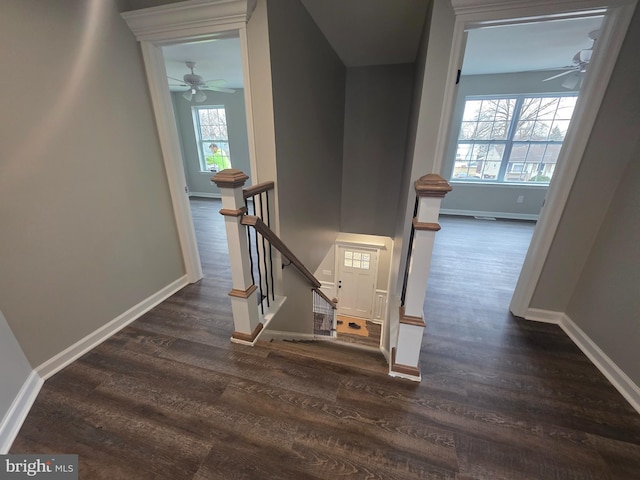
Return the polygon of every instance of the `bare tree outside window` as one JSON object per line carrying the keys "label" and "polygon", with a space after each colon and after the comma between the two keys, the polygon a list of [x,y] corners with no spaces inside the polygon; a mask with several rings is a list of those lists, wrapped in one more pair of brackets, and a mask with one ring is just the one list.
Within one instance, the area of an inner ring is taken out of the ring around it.
{"label": "bare tree outside window", "polygon": [[451,179],[469,181],[535,183],[548,184],[553,174],[562,143],[566,135],[577,99],[577,95],[555,96],[533,96],[515,95],[506,97],[467,98],[459,133],[455,161]]}

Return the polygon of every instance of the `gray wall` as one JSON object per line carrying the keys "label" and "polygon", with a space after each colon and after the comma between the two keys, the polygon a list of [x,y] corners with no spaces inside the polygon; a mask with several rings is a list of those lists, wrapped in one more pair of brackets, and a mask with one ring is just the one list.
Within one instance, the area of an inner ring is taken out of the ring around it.
{"label": "gray wall", "polygon": [[636,145],[640,138],[640,65],[637,60],[637,47],[640,43],[640,10],[636,9],[598,114],[557,230],[531,302],[532,308],[564,312],[574,291],[602,223],[628,163],[638,161]]}
{"label": "gray wall", "polygon": [[638,350],[640,343],[640,161],[640,142],[623,175],[578,282],[571,298],[566,312],[583,330],[636,384],[640,386],[640,354]]}
{"label": "gray wall", "polygon": [[[210,180],[213,174],[209,172],[201,173],[191,107],[212,105],[225,107],[229,140],[230,159],[233,167],[241,170],[251,176],[247,129],[246,114],[243,89],[237,89],[235,93],[206,92],[207,98],[203,103],[192,103],[183,98],[181,92],[172,92],[172,98],[183,156],[187,185],[191,193],[220,194],[220,190]],[[251,180],[247,180],[246,186],[251,185]]]}
{"label": "gray wall", "polygon": [[[0,18],[0,45],[12,45],[0,53],[3,70],[0,98],[0,222],[3,231],[0,246],[0,307],[31,365],[37,366],[185,274],[161,153],[139,47],[112,2],[9,0],[3,2]],[[89,7],[94,7],[95,24],[88,24]]]}
{"label": "gray wall", "polygon": [[[315,24],[299,0],[269,0],[267,4],[276,142],[277,190],[280,215],[280,233],[283,240],[312,272],[316,269],[333,243],[340,228],[340,218],[344,113],[345,67]],[[294,280],[287,268],[284,279],[290,298],[278,317],[294,322],[302,320],[294,318],[304,311],[310,312],[311,298],[308,287]],[[295,288],[301,288],[300,294],[295,293]]]}
{"label": "gray wall", "polygon": [[[449,179],[452,171],[456,152],[456,142],[464,110],[465,97],[473,95],[514,94],[564,93],[571,92],[560,85],[564,78],[544,82],[542,81],[557,72],[524,72],[506,74],[462,76],[458,89],[453,113],[451,134],[445,154],[442,176]],[[538,216],[547,191],[547,186],[513,186],[485,184],[481,185],[452,180],[453,189],[442,202],[442,209],[460,210],[474,212],[478,211],[502,214],[503,217]],[[523,197],[523,203],[516,203],[519,196]]]}
{"label": "gray wall", "polygon": [[413,82],[413,64],[351,68],[347,69],[342,184],[341,232],[392,236],[394,232],[406,143]]}
{"label": "gray wall", "polygon": [[[31,367],[0,310],[0,382],[1,386],[0,391],[0,425],[1,427],[7,414],[20,390],[32,371]],[[0,445],[3,441],[0,437]]]}

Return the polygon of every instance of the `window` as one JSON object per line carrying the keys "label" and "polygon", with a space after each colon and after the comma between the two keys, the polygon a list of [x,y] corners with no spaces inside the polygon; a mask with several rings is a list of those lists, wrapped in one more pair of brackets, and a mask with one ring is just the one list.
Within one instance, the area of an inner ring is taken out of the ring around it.
{"label": "window", "polygon": [[217,172],[231,167],[227,126],[226,117],[226,112],[224,106],[209,106],[205,107],[192,107],[201,171],[206,172]]}
{"label": "window", "polygon": [[557,95],[535,96],[516,95],[507,97],[467,97],[457,143],[456,154],[451,180],[459,180],[481,182],[499,182],[541,184],[548,184],[553,175],[562,143],[567,132],[577,99],[577,95]]}
{"label": "window", "polygon": [[370,259],[371,255],[367,253],[356,252],[345,250],[344,257],[344,266],[349,267],[367,270],[369,270],[370,266]]}

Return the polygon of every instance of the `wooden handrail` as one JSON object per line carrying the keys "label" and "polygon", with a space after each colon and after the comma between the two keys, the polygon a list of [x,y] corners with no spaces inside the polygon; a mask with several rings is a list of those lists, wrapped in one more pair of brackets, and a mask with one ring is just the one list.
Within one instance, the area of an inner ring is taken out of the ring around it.
{"label": "wooden handrail", "polygon": [[270,242],[270,244],[283,254],[311,284],[314,290],[335,309],[336,307],[335,303],[328,299],[325,294],[319,290],[321,283],[315,277],[272,230],[257,216],[244,215],[241,220],[242,225],[253,227],[266,239]]}
{"label": "wooden handrail", "polygon": [[261,193],[274,189],[274,181],[270,181],[261,183],[243,189],[243,198],[253,197]]}

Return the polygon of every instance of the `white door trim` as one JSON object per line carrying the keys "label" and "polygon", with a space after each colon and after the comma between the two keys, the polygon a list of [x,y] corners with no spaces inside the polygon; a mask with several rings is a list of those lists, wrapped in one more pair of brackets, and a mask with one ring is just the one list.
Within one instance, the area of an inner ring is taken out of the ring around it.
{"label": "white door trim", "polygon": [[479,2],[475,0],[451,0],[456,16],[444,100],[434,158],[434,171],[443,174],[444,153],[449,134],[457,88],[455,84],[458,69],[464,54],[464,34],[467,29],[498,21],[507,23],[529,18],[541,18],[597,9],[606,9],[606,15],[591,63],[590,71],[585,80],[576,108],[573,121],[565,140],[554,176],[548,191],[545,206],[542,210],[510,305],[511,312],[518,316],[524,316],[528,310],[578,169],[621,46],[627,31],[637,0],[494,0],[490,2]]}
{"label": "white door trim", "polygon": [[243,69],[243,75],[251,172],[252,179],[257,183],[257,171],[255,167],[255,149],[250,87],[246,33],[246,24],[256,4],[256,0],[190,0],[184,2],[122,13],[123,17],[141,45],[142,52],[162,151],[187,278],[190,283],[196,282],[203,276],[186,185],[182,156],[161,48],[166,45],[213,38],[227,32],[237,32],[240,38]]}
{"label": "white door trim", "polygon": [[[344,249],[350,249],[364,251],[373,255],[375,259],[375,266],[371,274],[373,278],[373,282],[371,294],[371,312],[367,319],[372,320],[374,316],[374,306],[375,294],[378,286],[377,281],[381,247],[384,248],[384,245],[380,246],[358,243],[340,242],[336,242],[336,257],[335,261],[336,287],[336,295],[340,300],[339,290],[339,284],[342,268],[342,258],[341,251]],[[340,310],[340,301],[338,303],[338,313]],[[357,317],[361,319],[366,317]]]}

